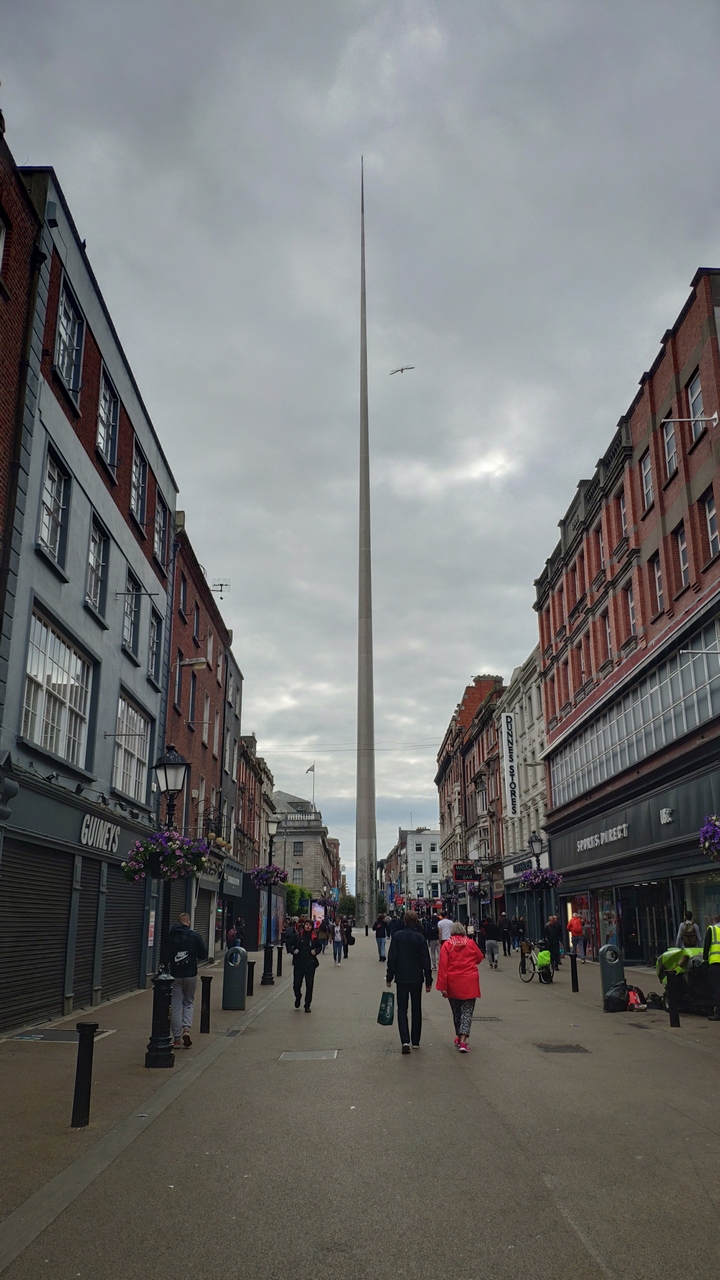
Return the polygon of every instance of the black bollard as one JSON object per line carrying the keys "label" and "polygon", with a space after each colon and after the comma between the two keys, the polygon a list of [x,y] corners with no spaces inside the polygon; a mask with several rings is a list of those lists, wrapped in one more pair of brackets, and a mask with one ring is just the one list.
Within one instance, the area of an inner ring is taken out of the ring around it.
{"label": "black bollard", "polygon": [[521,947],[520,962],[520,971],[522,975],[525,975],[527,971],[526,960],[526,955],[525,951]]}
{"label": "black bollard", "polygon": [[212,975],[201,975],[202,990],[201,1003],[200,1034],[209,1034],[210,1030],[210,1006]]}
{"label": "black bollard", "polygon": [[254,977],[255,961],[248,961],[247,968],[247,995],[252,996],[254,992]]}
{"label": "black bollard", "polygon": [[283,946],[278,946],[277,951],[277,977],[281,977],[283,968]]}
{"label": "black bollard", "polygon": [[680,986],[681,978],[677,973],[672,971],[668,973],[666,986],[670,1026],[676,1028],[680,1027],[679,1005],[680,995]]}
{"label": "black bollard", "polygon": [[145,1057],[145,1068],[170,1068],[174,1066],[173,1040],[171,1030],[171,1004],[173,981],[172,975],[167,972],[161,972],[152,979],[153,995],[152,1030]]}
{"label": "black bollard", "polygon": [[86,1127],[89,1123],[94,1045],[94,1039],[99,1023],[78,1022],[76,1026],[79,1036],[71,1125],[72,1128]]}
{"label": "black bollard", "polygon": [[571,990],[576,993],[579,992],[577,958],[575,954],[570,954],[571,976]]}

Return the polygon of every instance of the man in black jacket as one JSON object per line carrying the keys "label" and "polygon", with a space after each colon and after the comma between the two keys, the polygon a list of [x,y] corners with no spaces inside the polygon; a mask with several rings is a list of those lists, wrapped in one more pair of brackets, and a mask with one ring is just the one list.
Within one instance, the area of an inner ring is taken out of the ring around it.
{"label": "man in black jacket", "polygon": [[197,961],[206,959],[208,954],[207,948],[201,935],[190,928],[190,916],[183,912],[169,931],[170,959],[170,971],[173,977],[171,1026],[174,1044],[173,1048],[191,1048],[192,1042],[189,1032],[192,1026],[194,1003],[197,981]]}
{"label": "man in black jacket", "polygon": [[[417,913],[405,912],[404,927],[392,936],[388,957],[386,979],[388,987],[395,979],[397,990],[398,1026],[403,1054],[409,1054],[412,1048],[420,1048],[422,1018],[421,1001],[423,980],[428,993],[432,988],[432,976],[430,956],[427,941],[420,930]],[[408,1027],[408,1000],[411,1004],[412,1032]]]}

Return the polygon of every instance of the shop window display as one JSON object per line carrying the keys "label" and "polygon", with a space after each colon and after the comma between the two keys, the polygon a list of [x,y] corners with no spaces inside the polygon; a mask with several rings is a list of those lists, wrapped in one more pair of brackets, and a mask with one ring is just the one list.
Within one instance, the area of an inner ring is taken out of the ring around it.
{"label": "shop window display", "polygon": [[712,922],[715,915],[720,913],[720,871],[712,871],[704,875],[688,878],[684,881],[685,899],[685,909],[692,911],[694,920],[698,923],[703,937],[708,926]]}

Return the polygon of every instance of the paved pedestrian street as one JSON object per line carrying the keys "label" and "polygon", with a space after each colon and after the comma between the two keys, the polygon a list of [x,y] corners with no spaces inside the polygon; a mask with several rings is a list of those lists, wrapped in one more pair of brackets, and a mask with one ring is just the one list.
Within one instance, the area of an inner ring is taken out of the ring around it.
{"label": "paved pedestrian street", "polygon": [[[184,1274],[198,1280],[292,1276],[352,1280],[531,1277],[535,1280],[658,1280],[672,1276],[702,1280],[715,1274],[720,1260],[717,1108],[720,1026],[687,1017],[676,1031],[662,1014],[602,1014],[597,967],[580,967],[581,993],[572,995],[567,965],[551,987],[520,983],[517,959],[501,960],[497,973],[481,967],[482,988],[467,1057],[455,1051],[449,1007],[436,992],[425,998],[422,1048],[403,1057],[396,1028],[381,1028],[375,1020],[384,978],[373,939],[359,936],[347,962],[335,968],[329,951],[320,962],[311,1014],[294,1008],[288,969],[272,989],[260,989],[250,1013],[231,1015],[170,1072],[137,1072],[146,1100],[86,1143],[79,1154],[37,1187],[0,1225],[0,1266],[6,1280],[132,1280]],[[148,1009],[145,994],[101,1009],[101,1025],[113,1026],[113,1010]],[[97,1085],[92,1106],[103,1111]]]}

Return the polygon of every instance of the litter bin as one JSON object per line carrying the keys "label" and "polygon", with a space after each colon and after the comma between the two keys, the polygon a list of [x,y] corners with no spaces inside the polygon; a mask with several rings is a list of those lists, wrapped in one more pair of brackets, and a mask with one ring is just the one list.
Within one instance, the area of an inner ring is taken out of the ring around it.
{"label": "litter bin", "polygon": [[226,951],[224,960],[223,975],[222,1010],[244,1010],[246,1006],[246,991],[248,954],[246,950],[239,946],[233,946]]}
{"label": "litter bin", "polygon": [[603,1002],[612,986],[625,980],[625,975],[623,958],[619,947],[614,944],[606,944],[599,949],[599,959]]}

